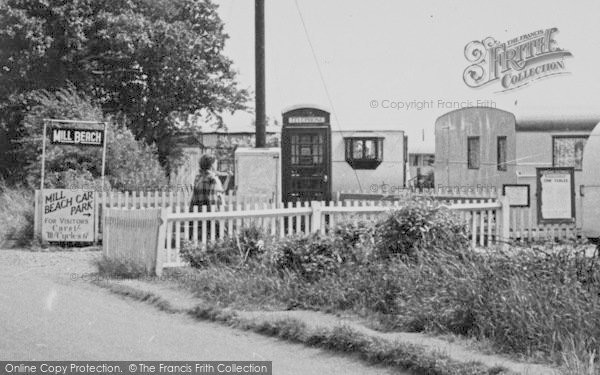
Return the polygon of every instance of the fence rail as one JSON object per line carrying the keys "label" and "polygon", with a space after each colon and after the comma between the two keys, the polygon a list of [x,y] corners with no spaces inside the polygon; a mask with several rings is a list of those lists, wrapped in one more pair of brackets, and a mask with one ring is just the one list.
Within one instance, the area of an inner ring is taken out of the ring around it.
{"label": "fence rail", "polygon": [[[104,211],[110,208],[133,209],[158,208],[167,208],[173,212],[183,212],[188,210],[192,196],[192,190],[177,190],[175,191],[129,191],[125,192],[99,191],[94,192],[95,210],[94,225],[94,229],[96,241],[102,238],[104,222]],[[213,208],[213,210],[244,210],[252,208],[257,204],[270,203],[273,198],[265,195],[236,195],[233,191],[229,191],[224,197],[224,204]],[[41,237],[41,228],[43,204],[40,190],[35,190],[35,203],[34,234]]]}
{"label": "fence rail", "polygon": [[[339,223],[345,221],[371,221],[388,210],[399,207],[400,203],[385,201],[378,202],[367,201],[363,202],[299,202],[285,206],[281,204],[265,204],[246,210],[216,212],[203,207],[200,212],[195,206],[192,212],[171,212],[163,211],[163,220],[164,242],[157,244],[165,254],[165,267],[175,267],[184,265],[179,256],[181,247],[186,240],[197,246],[204,246],[212,241],[234,236],[248,226],[256,226],[273,236],[281,237],[299,233],[327,233]],[[458,214],[468,224],[470,239],[473,246],[488,246],[508,241],[508,213],[506,200],[474,204],[447,205],[449,209],[457,210]]]}
{"label": "fence rail", "polygon": [[[104,248],[106,254],[114,254],[112,249],[116,247],[116,253],[123,252],[125,248],[149,247],[154,250],[158,273],[165,267],[175,267],[185,265],[180,256],[180,251],[185,241],[189,241],[196,246],[206,246],[209,242],[236,236],[245,228],[252,226],[260,227],[268,234],[278,237],[301,233],[327,233],[338,224],[344,222],[372,221],[387,211],[400,206],[401,202],[388,200],[372,201],[345,200],[328,202],[299,202],[287,204],[277,203],[232,203],[219,209],[215,207],[194,207],[190,210],[188,205],[167,205],[156,208],[143,208],[127,207],[105,208],[104,222],[105,232]],[[575,227],[566,225],[534,226],[532,209],[511,207],[506,197],[488,198],[473,202],[451,202],[444,205],[455,212],[468,227],[469,239],[473,247],[480,247],[539,239],[576,238],[578,233]],[[139,229],[153,220],[156,224],[156,235],[149,229]],[[151,219],[143,221],[144,215],[149,215]]]}

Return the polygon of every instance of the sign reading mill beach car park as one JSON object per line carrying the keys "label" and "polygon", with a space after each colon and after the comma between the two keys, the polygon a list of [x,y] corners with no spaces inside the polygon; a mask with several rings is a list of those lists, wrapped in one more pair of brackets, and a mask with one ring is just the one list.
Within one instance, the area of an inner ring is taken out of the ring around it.
{"label": "sign reading mill beach car park", "polygon": [[42,240],[50,242],[94,242],[94,228],[95,210],[94,191],[90,190],[72,189],[44,189],[42,200]]}
{"label": "sign reading mill beach car park", "polygon": [[65,189],[45,188],[45,172],[47,141],[54,147],[76,147],[80,146],[101,148],[101,186],[104,187],[107,143],[105,137],[107,133],[107,122],[67,119],[43,119],[43,126],[40,189],[36,194],[34,226],[35,236],[41,239],[42,243],[53,242],[73,242],[88,243],[96,241],[98,230],[98,224],[96,216],[95,192],[91,190],[81,189],[81,186]]}

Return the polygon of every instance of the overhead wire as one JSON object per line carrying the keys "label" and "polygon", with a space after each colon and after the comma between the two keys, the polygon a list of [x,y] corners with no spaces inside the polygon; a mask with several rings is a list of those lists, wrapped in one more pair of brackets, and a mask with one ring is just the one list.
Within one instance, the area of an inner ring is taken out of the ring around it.
{"label": "overhead wire", "polygon": [[[344,132],[340,125],[339,119],[329,92],[322,70],[309,34],[307,28],[303,15],[298,3],[298,0],[294,0],[297,11],[309,46],[318,71],[321,82],[323,86],[324,90],[326,96],[337,126],[339,130],[344,138]],[[355,177],[359,187],[360,192],[363,192],[362,186],[356,170],[352,168]]]}

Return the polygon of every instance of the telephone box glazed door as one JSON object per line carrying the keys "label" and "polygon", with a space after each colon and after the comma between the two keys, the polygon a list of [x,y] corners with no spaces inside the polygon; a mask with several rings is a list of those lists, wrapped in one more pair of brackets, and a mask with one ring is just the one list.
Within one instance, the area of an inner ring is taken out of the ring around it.
{"label": "telephone box glazed door", "polygon": [[330,201],[330,135],[327,128],[298,128],[296,129],[287,129],[283,138],[283,185],[284,201]]}

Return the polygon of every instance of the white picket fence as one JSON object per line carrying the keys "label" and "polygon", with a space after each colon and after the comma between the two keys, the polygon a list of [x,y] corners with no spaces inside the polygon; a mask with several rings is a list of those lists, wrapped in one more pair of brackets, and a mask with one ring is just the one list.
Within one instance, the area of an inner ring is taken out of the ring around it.
{"label": "white picket fence", "polygon": [[[94,200],[96,205],[94,223],[95,237],[97,242],[102,238],[103,230],[103,221],[104,211],[109,208],[137,209],[154,208],[168,208],[173,212],[183,212],[188,210],[192,196],[192,189],[180,189],[173,191],[136,191],[126,192],[106,191],[100,192],[96,191]],[[264,195],[236,195],[233,191],[229,191],[224,197],[224,205],[214,208],[218,210],[222,207],[239,207],[239,209],[248,209],[256,204],[269,203],[273,201],[272,197]],[[36,236],[41,236],[41,225],[43,204],[40,190],[35,190],[35,205],[34,232]]]}
{"label": "white picket fence", "polygon": [[[343,201],[370,200],[377,201],[381,200],[394,201],[410,197],[418,197],[432,199],[444,204],[464,204],[487,203],[498,200],[502,196],[494,189],[466,190],[468,191],[439,189],[405,189],[391,194],[368,193],[356,191],[342,191],[335,194],[336,201]],[[510,240],[522,243],[533,241],[554,241],[573,240],[581,237],[581,231],[577,223],[563,224],[538,224],[536,217],[538,212],[534,202],[530,207],[510,207],[509,232]]]}
{"label": "white picket fence", "polygon": [[[156,268],[158,272],[164,267],[176,267],[186,265],[179,256],[183,243],[187,240],[198,246],[203,246],[212,241],[234,235],[243,228],[253,225],[261,228],[271,235],[281,237],[297,233],[319,232],[326,233],[337,224],[344,221],[373,221],[379,215],[395,207],[399,207],[399,202],[387,201],[343,201],[338,202],[305,202],[286,205],[270,203],[255,204],[244,209],[237,205],[218,211],[214,210],[209,211],[204,206],[199,213],[196,206],[192,211],[176,209],[174,213],[168,208],[161,210],[159,234],[156,246],[158,261],[163,265]],[[488,202],[478,203],[450,204],[449,208],[458,211],[459,215],[468,223],[471,242],[473,246],[488,246],[503,243],[509,238],[509,212],[506,199],[501,199]],[[128,241],[117,245],[134,248],[138,245],[134,236],[129,239],[120,237],[120,241]],[[113,230],[112,221],[107,221],[105,229],[109,240],[113,238],[109,233]],[[139,209],[121,209],[122,212],[139,215]],[[107,241],[104,245],[108,252],[113,244]],[[153,216],[153,211],[148,210],[149,214]]]}
{"label": "white picket fence", "polygon": [[[132,209],[155,208],[170,208],[171,213],[188,213],[192,193],[191,189],[181,189],[173,191],[95,192],[95,237],[98,242],[103,235],[103,211],[108,208],[127,208]],[[353,191],[341,191],[334,194],[334,201],[327,206],[342,205],[364,206],[371,205],[392,205],[402,197],[421,197],[433,199],[441,203],[450,205],[488,203],[497,202],[498,197],[495,190],[452,191],[437,189],[410,190],[406,189],[396,194],[378,194]],[[535,220],[536,208],[532,207],[510,207],[508,239],[519,242],[536,241],[571,240],[580,237],[580,231],[576,224],[539,225]],[[283,204],[273,202],[272,196],[250,195],[238,196],[230,190],[225,197],[225,205],[213,207],[213,211],[217,210],[236,211],[283,208]],[[478,228],[483,228],[484,234],[478,229],[477,241],[491,237],[488,222],[495,222],[495,212],[477,213]],[[41,232],[42,208],[40,191],[35,192],[36,206],[34,224],[34,233],[39,236]],[[302,224],[283,229],[286,234],[307,226],[307,219],[300,216],[290,220],[300,220]],[[471,223],[473,215],[469,210],[460,214]],[[238,221],[227,219],[232,222],[234,228]],[[281,233],[282,229],[276,225],[277,233]],[[218,239],[220,231],[214,234]],[[202,234],[201,222],[199,222],[200,230]],[[226,223],[227,230],[230,224]],[[195,224],[191,224],[192,230]]]}

